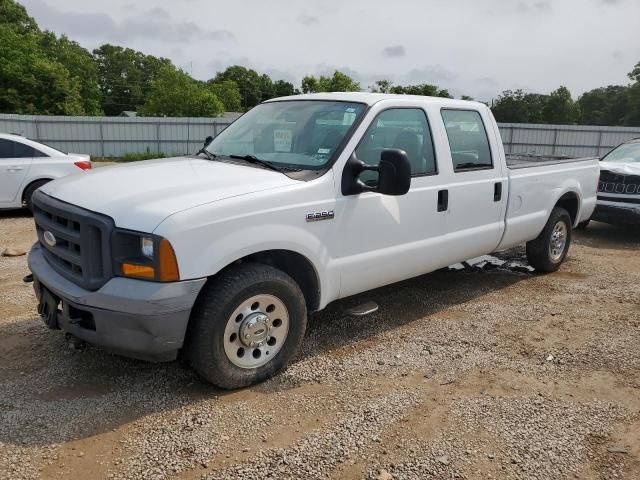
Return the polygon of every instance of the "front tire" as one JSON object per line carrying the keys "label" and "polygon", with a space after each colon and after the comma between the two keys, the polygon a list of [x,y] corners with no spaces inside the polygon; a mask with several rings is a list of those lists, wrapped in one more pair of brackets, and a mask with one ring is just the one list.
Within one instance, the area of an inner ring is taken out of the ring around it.
{"label": "front tire", "polygon": [[226,389],[240,388],[266,380],[285,368],[300,350],[307,324],[307,311],[304,297],[298,285],[289,275],[273,267],[261,264],[249,263],[231,266],[216,278],[206,284],[194,308],[187,340],[187,354],[193,368],[209,382]]}
{"label": "front tire", "polygon": [[567,255],[571,241],[572,233],[572,226],[571,217],[565,209],[556,206],[552,211],[550,216],[543,230],[537,238],[531,241],[526,244],[526,253],[529,264],[539,271],[547,273],[557,271]]}

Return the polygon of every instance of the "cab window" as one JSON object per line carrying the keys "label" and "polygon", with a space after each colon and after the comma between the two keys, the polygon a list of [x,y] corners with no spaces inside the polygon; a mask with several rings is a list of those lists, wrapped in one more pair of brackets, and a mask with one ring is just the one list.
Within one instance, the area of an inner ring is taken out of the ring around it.
{"label": "cab window", "polygon": [[479,112],[470,110],[451,110],[443,109],[441,113],[446,130],[451,151],[454,172],[462,172],[470,170],[489,169],[493,168],[492,156],[486,131]]}
{"label": "cab window", "polygon": [[[410,162],[413,176],[429,175],[437,173],[437,166],[431,132],[425,112],[418,108],[393,108],[381,112],[371,124],[355,151],[356,157],[368,165],[375,165],[379,163],[382,150],[388,148],[401,149],[405,151]],[[362,181],[375,180],[375,172],[364,172],[361,176]]]}

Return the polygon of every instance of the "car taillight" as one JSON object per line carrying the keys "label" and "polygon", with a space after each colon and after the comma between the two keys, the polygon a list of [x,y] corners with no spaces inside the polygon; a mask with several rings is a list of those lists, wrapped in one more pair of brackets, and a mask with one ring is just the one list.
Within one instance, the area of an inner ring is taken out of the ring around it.
{"label": "car taillight", "polygon": [[81,169],[84,170],[88,170],[92,168],[92,165],[90,161],[78,161],[73,163],[75,165]]}

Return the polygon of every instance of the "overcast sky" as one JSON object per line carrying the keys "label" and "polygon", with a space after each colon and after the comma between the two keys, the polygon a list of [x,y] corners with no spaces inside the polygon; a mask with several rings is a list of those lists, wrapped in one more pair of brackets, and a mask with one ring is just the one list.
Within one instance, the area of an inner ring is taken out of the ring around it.
{"label": "overcast sky", "polygon": [[640,0],[245,0],[21,0],[41,27],[65,34],[90,49],[108,42],[167,57],[197,78],[208,79],[229,65],[240,64],[291,81],[298,86],[303,74],[324,74],[339,69],[358,79],[365,89],[376,79],[387,78],[399,83],[434,83],[456,95],[467,94],[481,100],[489,100],[508,87],[546,93],[564,83],[575,96],[594,87],[628,83],[626,75],[640,59]]}

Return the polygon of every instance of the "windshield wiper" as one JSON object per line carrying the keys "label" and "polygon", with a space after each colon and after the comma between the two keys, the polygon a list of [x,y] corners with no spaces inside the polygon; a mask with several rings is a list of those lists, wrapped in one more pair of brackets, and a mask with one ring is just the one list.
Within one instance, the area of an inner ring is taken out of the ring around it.
{"label": "windshield wiper", "polygon": [[282,169],[267,161],[260,159],[253,155],[233,155],[229,155],[229,158],[244,160],[252,164],[257,164],[263,166],[280,173],[284,173],[284,169]]}
{"label": "windshield wiper", "polygon": [[204,147],[198,151],[196,155],[203,154],[210,160],[215,160],[217,157],[218,156],[210,152]]}

